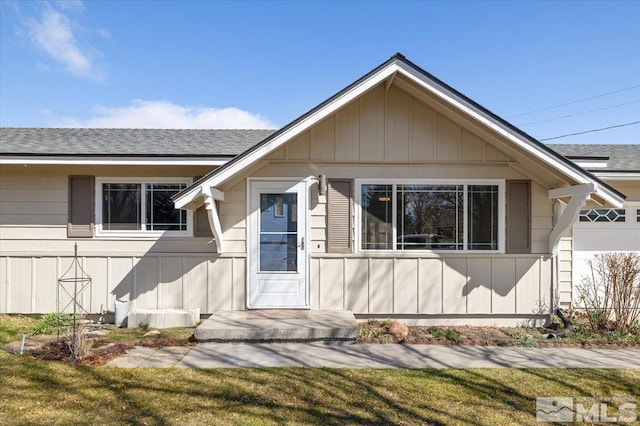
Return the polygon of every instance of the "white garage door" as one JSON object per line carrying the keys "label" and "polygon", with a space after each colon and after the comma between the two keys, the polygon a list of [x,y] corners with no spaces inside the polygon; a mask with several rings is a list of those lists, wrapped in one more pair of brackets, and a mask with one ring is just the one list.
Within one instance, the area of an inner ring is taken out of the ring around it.
{"label": "white garage door", "polygon": [[597,209],[581,211],[580,221],[575,224],[573,230],[574,238],[573,242],[574,246],[573,279],[574,284],[580,283],[584,276],[590,273],[587,262],[597,253],[617,251],[634,252],[640,254],[640,206],[633,205],[622,209]]}

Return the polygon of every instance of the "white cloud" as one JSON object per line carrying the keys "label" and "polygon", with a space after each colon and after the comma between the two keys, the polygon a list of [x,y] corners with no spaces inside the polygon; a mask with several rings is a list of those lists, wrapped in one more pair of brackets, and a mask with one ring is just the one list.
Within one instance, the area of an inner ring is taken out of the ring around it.
{"label": "white cloud", "polygon": [[[94,49],[81,47],[75,35],[69,18],[64,14],[56,10],[49,4],[45,2],[40,19],[30,19],[27,24],[32,41],[52,59],[60,64],[71,74],[76,77],[103,80],[105,76],[98,66],[95,58],[100,55]],[[80,6],[83,4],[77,2]]]}
{"label": "white cloud", "polygon": [[183,106],[166,101],[133,100],[130,105],[118,107],[95,106],[92,110],[93,116],[85,120],[81,120],[70,118],[65,118],[55,125],[62,127],[115,128],[145,128],[168,129],[272,129],[277,127],[267,119],[259,115],[233,107],[222,108]]}

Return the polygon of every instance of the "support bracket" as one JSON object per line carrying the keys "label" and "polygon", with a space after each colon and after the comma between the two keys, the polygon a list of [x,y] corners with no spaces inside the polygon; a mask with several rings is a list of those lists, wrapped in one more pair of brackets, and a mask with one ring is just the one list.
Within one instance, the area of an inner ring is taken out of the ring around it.
{"label": "support bracket", "polygon": [[224,249],[224,244],[220,219],[215,200],[224,200],[224,193],[212,187],[205,187],[203,190],[205,209],[206,209],[210,228],[216,242],[216,253],[223,253]]}
{"label": "support bracket", "polygon": [[597,191],[597,187],[593,182],[584,184],[549,190],[548,195],[549,199],[556,199],[570,197],[568,204],[557,220],[555,225],[549,237],[549,253],[556,254],[558,246],[561,236],[568,228],[574,224],[579,215],[581,207],[585,206],[589,195]]}

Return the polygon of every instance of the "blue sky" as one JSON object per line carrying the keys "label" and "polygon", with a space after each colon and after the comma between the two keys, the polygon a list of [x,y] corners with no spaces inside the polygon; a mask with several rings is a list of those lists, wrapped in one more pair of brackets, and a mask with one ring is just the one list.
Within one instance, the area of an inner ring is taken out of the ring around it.
{"label": "blue sky", "polygon": [[[640,2],[364,2],[314,2],[114,1],[22,2],[0,1],[0,122],[1,126],[52,127],[56,126],[214,128],[279,127],[296,118],[399,51],[410,60],[539,139],[633,122],[640,119]],[[640,124],[556,140],[567,143],[640,143]],[[595,98],[552,109],[545,108],[595,96]],[[518,115],[540,109],[546,111]]]}

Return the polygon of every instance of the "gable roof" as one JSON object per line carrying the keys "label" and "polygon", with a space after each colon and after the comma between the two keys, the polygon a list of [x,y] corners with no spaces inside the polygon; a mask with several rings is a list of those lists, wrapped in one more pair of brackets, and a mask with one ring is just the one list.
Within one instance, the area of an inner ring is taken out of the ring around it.
{"label": "gable roof", "polygon": [[20,128],[2,127],[0,131],[0,155],[5,156],[17,155],[24,156],[70,156],[132,156],[193,157],[197,156],[220,157],[233,157],[245,151],[273,133],[275,130],[235,130],[147,129],[40,128]]}
{"label": "gable roof", "polygon": [[600,160],[603,164],[598,167],[583,166],[587,169],[595,173],[600,172],[633,172],[640,173],[640,144],[549,144],[548,146],[557,152],[574,161],[582,160],[587,163],[590,160]]}
{"label": "gable roof", "polygon": [[535,157],[551,166],[578,183],[596,183],[598,196],[616,206],[621,206],[625,196],[593,175],[472,100],[408,60],[402,54],[398,53],[347,87],[235,158],[205,176],[173,197],[176,207],[181,208],[199,199],[207,187],[216,187],[270,153],[362,94],[381,83],[394,78],[398,73],[446,103],[482,123]]}

